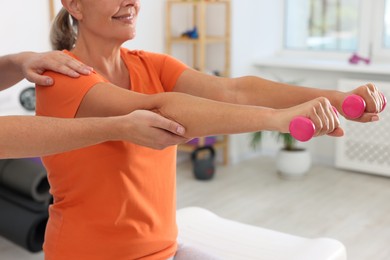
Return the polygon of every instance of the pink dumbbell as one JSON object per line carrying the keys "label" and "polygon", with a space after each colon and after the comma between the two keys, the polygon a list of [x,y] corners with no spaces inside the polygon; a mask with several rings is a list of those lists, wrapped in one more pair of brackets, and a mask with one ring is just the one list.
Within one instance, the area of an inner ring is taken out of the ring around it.
{"label": "pink dumbbell", "polygon": [[[363,114],[366,108],[366,104],[363,98],[357,95],[353,94],[352,94],[345,99],[342,105],[342,109],[347,118],[354,119],[361,117]],[[382,111],[384,110],[387,104],[387,100],[383,93],[380,93],[382,97],[384,102],[382,107],[381,110]]]}
{"label": "pink dumbbell", "polygon": [[361,117],[364,112],[366,108],[366,103],[363,98],[357,95],[353,94],[352,94],[345,99],[342,104],[342,109],[347,118],[354,119]]}
{"label": "pink dumbbell", "polygon": [[315,130],[315,126],[313,122],[308,118],[301,116],[297,116],[290,122],[289,127],[289,131],[292,137],[293,137],[297,140],[303,142],[305,142],[309,140],[314,136]]}

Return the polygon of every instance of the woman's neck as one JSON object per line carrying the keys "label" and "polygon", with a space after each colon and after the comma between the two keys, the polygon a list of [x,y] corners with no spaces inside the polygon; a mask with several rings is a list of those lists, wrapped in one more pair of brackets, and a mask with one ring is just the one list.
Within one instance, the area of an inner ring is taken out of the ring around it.
{"label": "woman's neck", "polygon": [[121,47],[119,46],[108,45],[90,44],[85,44],[80,40],[72,51],[83,63],[93,67],[96,72],[103,76],[112,83],[121,87],[128,88],[130,83],[128,70],[126,66],[121,57]]}

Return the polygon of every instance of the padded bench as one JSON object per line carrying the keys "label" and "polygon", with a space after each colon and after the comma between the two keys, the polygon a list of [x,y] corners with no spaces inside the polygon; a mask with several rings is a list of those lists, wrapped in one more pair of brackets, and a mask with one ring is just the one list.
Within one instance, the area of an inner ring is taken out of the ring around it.
{"label": "padded bench", "polygon": [[215,214],[205,209],[197,207],[180,208],[177,212],[177,220],[179,231],[178,242],[189,246],[193,246],[226,260],[252,260],[256,259],[273,260],[347,260],[346,250],[343,244],[335,239],[325,238],[320,238],[310,239],[245,224],[219,217]]}

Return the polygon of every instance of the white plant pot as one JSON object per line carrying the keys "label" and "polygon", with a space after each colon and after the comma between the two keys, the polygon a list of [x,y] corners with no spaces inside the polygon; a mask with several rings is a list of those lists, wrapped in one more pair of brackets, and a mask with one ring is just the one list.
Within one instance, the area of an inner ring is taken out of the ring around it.
{"label": "white plant pot", "polygon": [[290,151],[284,150],[280,150],[277,156],[277,168],[278,172],[282,177],[290,179],[295,179],[300,178],[306,175],[309,170],[311,166],[311,155],[309,151],[305,149],[300,149],[298,150]]}

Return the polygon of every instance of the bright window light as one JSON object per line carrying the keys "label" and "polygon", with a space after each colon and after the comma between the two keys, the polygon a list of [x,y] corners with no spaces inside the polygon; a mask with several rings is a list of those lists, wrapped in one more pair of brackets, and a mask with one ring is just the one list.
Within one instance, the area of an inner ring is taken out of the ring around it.
{"label": "bright window light", "polygon": [[[285,0],[285,15],[286,13],[284,45],[285,49],[294,50],[307,50],[341,52],[353,52],[358,49],[359,39],[359,30],[360,0]],[[390,47],[390,30],[389,32],[388,43]]]}

